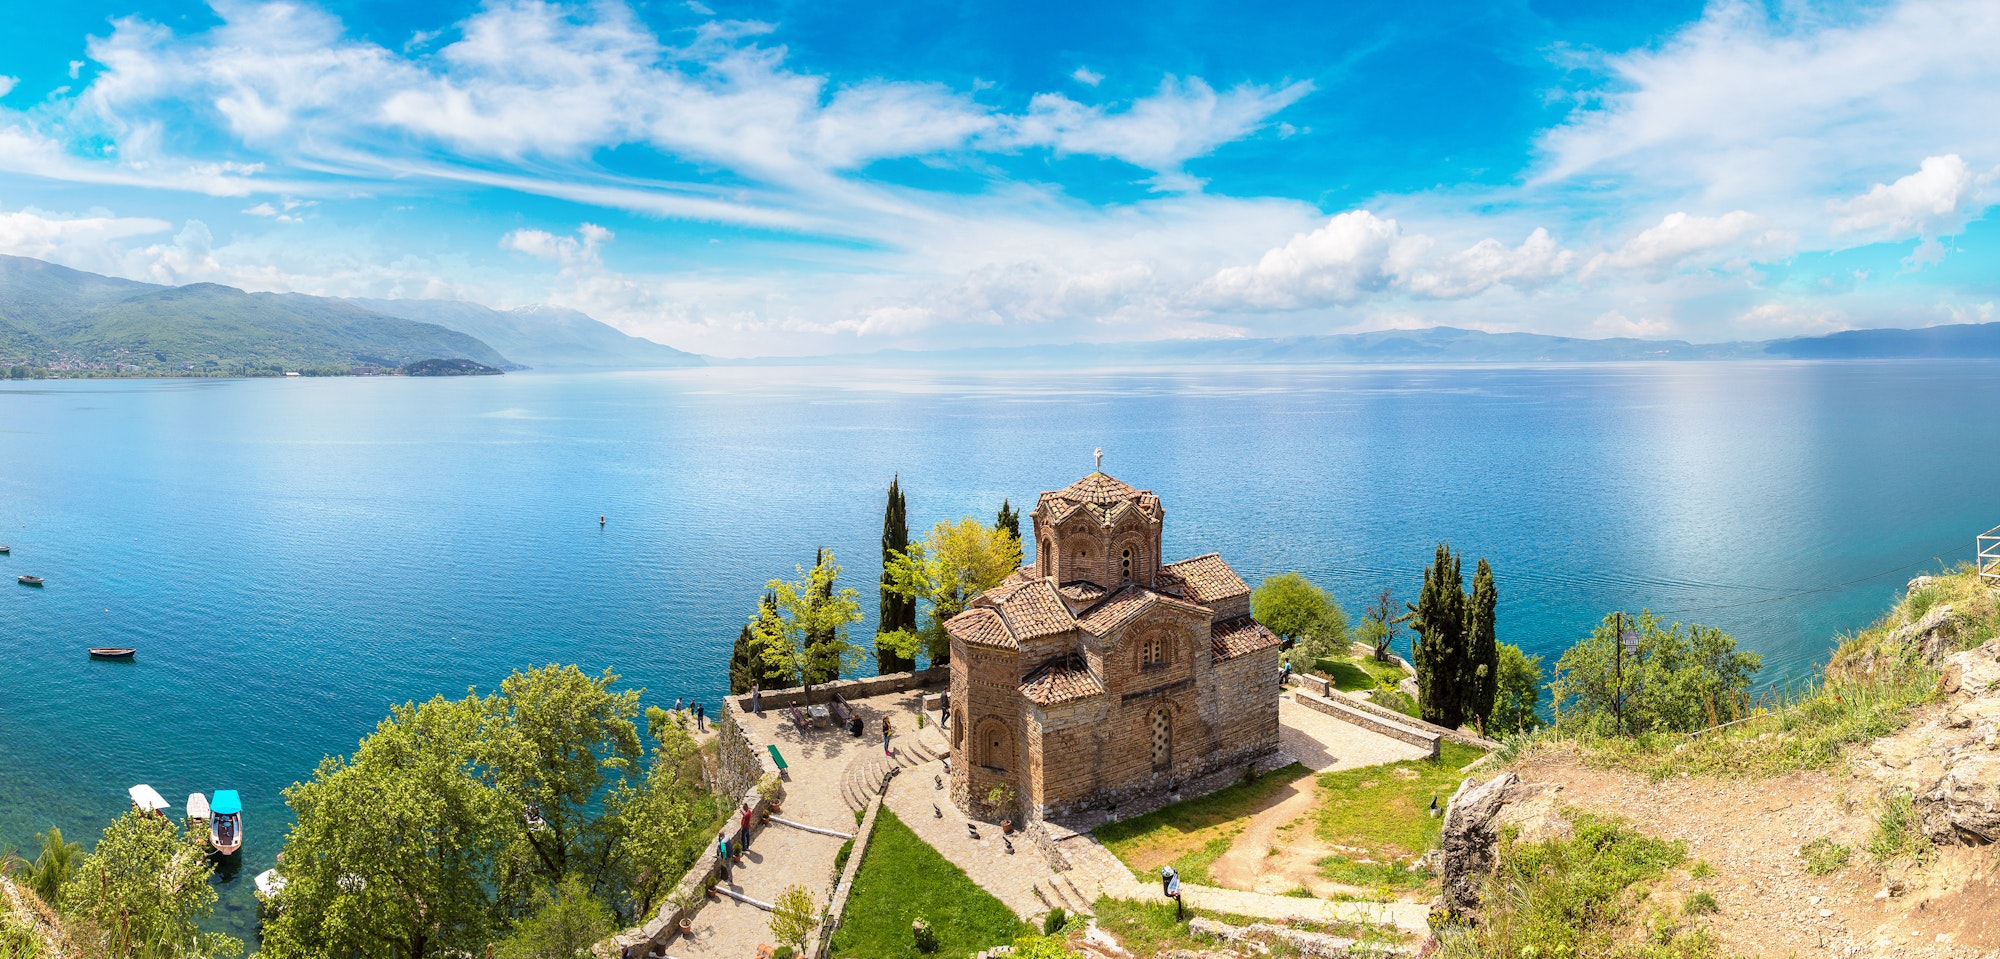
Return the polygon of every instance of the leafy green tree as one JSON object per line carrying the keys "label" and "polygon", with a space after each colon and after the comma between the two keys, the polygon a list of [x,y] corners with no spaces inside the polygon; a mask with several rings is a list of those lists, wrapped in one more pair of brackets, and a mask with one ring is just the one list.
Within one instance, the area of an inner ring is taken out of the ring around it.
{"label": "leafy green tree", "polygon": [[591,946],[616,932],[610,910],[591,896],[580,880],[570,876],[561,882],[554,893],[538,892],[534,912],[516,924],[512,934],[495,944],[492,956],[496,959],[589,959]]}
{"label": "leafy green tree", "polygon": [[273,959],[345,959],[352,956],[394,956],[405,959],[478,954],[504,929],[513,904],[502,898],[526,859],[521,808],[475,772],[489,710],[485,701],[470,696],[454,702],[438,697],[420,705],[401,704],[361,743],[351,758],[324,758],[310,781],[293,785],[285,793],[297,820],[286,843],[284,909],[263,927],[263,954]]}
{"label": "leafy green tree", "polygon": [[[1561,726],[1603,734],[1618,730],[1621,711],[1625,730],[1633,734],[1652,732],[1693,732],[1744,714],[1746,693],[1762,663],[1755,652],[1737,652],[1734,638],[1713,627],[1662,623],[1656,615],[1643,611],[1637,618],[1621,613],[1606,617],[1590,636],[1565,651],[1556,664],[1551,688]],[[1618,633],[1621,625],[1637,632],[1637,651],[1625,655]]]}
{"label": "leafy green tree", "polygon": [[801,885],[793,885],[780,894],[773,904],[769,927],[770,933],[782,943],[790,946],[796,951],[803,951],[806,940],[818,926],[817,906],[810,890]]}
{"label": "leafy green tree", "polygon": [[1018,542],[1021,538],[1020,529],[1020,513],[1018,509],[1012,508],[1009,500],[1004,498],[996,518],[995,529],[1008,531]]}
{"label": "leafy green tree", "polygon": [[738,641],[738,649],[743,657],[740,688],[736,686],[736,661],[732,657],[732,688],[734,693],[748,693],[755,684],[766,690],[792,687],[801,684],[796,662],[790,657],[766,655],[769,637],[782,635],[784,628],[776,594],[768,591],[760,600],[756,613],[746,622]]}
{"label": "leafy green tree", "polygon": [[943,624],[967,608],[973,600],[1020,568],[1022,556],[1020,539],[1002,528],[986,526],[971,516],[954,523],[941,520],[925,539],[892,558],[890,565],[891,589],[925,605],[926,613],[921,631],[885,634],[879,640],[910,659],[923,652],[931,667],[941,666],[949,661],[949,640]]}
{"label": "leafy green tree", "polygon": [[881,542],[883,570],[880,581],[880,600],[875,648],[878,672],[882,674],[909,671],[915,667],[914,660],[885,645],[880,638],[887,634],[913,634],[917,625],[916,600],[893,589],[892,562],[897,555],[907,552],[909,545],[906,511],[907,505],[896,476],[889,488]]}
{"label": "leafy green tree", "polygon": [[699,748],[686,728],[659,707],[647,709],[648,735],[655,741],[643,781],[621,787],[606,803],[605,831],[613,843],[609,863],[611,901],[622,922],[653,914],[688,866],[707,846],[712,830],[725,811],[722,798],[708,790]]}
{"label": "leafy green tree", "polygon": [[1412,629],[1417,633],[1412,664],[1416,669],[1423,720],[1456,730],[1465,721],[1463,676],[1467,673],[1466,596],[1463,591],[1460,561],[1447,544],[1439,543],[1432,566],[1427,569],[1417,603],[1409,605]]}
{"label": "leafy green tree", "polygon": [[751,628],[767,670],[801,678],[809,702],[816,677],[836,677],[858,665],[861,651],[847,640],[848,625],[861,620],[856,589],[835,587],[841,569],[831,551],[821,550],[811,571],[799,566],[797,581],[773,579],[766,585],[776,599],[772,615],[761,615]]}
{"label": "leafy green tree", "polygon": [[60,909],[69,932],[92,956],[205,959],[242,954],[242,942],[221,934],[201,932],[197,924],[211,914],[218,897],[208,882],[212,871],[200,844],[182,835],[166,817],[130,811],[113,821],[59,892]]}
{"label": "leafy green tree", "polygon": [[1503,643],[1498,645],[1498,687],[1493,710],[1489,719],[1490,735],[1504,735],[1533,730],[1542,724],[1539,714],[1541,691],[1541,656],[1528,656],[1517,646]]}
{"label": "leafy green tree", "polygon": [[1361,624],[1356,631],[1356,639],[1372,647],[1374,659],[1380,662],[1388,662],[1393,652],[1393,645],[1399,634],[1401,625],[1408,617],[1397,614],[1397,608],[1394,602],[1393,590],[1384,588],[1373,603],[1367,607]]}
{"label": "leafy green tree", "polygon": [[1268,577],[1253,592],[1251,598],[1252,615],[1260,623],[1282,638],[1295,644],[1301,657],[1310,662],[1319,658],[1344,652],[1348,643],[1346,614],[1327,592],[1295,571]]}
{"label": "leafy green tree", "polygon": [[[550,666],[513,674],[502,681],[499,694],[487,700],[476,752],[484,778],[502,793],[516,812],[514,829],[532,854],[531,868],[548,885],[580,871],[588,874],[593,893],[602,888],[607,837],[600,831],[596,807],[603,795],[638,774],[643,748],[635,721],[639,710],[639,691],[612,692],[617,675],[608,670],[593,678],[575,666]],[[534,810],[543,825],[531,828],[526,813]]]}
{"label": "leafy green tree", "polygon": [[1496,590],[1490,564],[1482,557],[1477,564],[1473,591],[1466,607],[1467,658],[1462,676],[1466,718],[1477,721],[1483,736],[1486,732],[1488,719],[1493,711],[1498,688],[1500,664],[1495,627]]}

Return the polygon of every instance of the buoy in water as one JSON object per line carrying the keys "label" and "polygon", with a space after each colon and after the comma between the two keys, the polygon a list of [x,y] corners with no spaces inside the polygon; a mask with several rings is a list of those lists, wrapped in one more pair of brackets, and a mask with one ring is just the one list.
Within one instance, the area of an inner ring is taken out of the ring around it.
{"label": "buoy in water", "polygon": [[606,520],[605,516],[601,514],[600,517],[600,526],[601,528],[605,526]]}

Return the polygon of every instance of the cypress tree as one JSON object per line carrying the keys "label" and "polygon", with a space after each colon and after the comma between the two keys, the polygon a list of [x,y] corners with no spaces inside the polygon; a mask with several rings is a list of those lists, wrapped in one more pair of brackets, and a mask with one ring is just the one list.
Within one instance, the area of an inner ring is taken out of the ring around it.
{"label": "cypress tree", "polygon": [[[838,642],[838,637],[832,629],[826,629],[815,633],[807,638],[807,662],[817,666],[808,666],[803,681],[806,686],[819,685],[839,679],[839,655],[823,655],[825,648]],[[830,580],[814,586],[809,601],[815,609],[832,598],[833,585]],[[816,550],[815,570],[826,562],[826,551],[823,547]]]}
{"label": "cypress tree", "polygon": [[731,696],[748,693],[753,682],[759,674],[752,658],[752,636],[749,624],[745,623],[742,627],[733,649],[729,669],[729,679]]}
{"label": "cypress tree", "polygon": [[[883,565],[877,635],[898,630],[915,632],[917,624],[917,611],[915,598],[901,596],[888,589],[891,580],[888,569],[892,554],[908,551],[909,539],[906,518],[906,503],[897,477],[893,478],[888,491],[881,545]],[[879,673],[887,674],[912,670],[915,666],[914,660],[905,658],[882,646],[878,640],[876,644],[876,657]]]}
{"label": "cypress tree", "polygon": [[1456,730],[1464,720],[1465,607],[1460,561],[1447,544],[1439,543],[1432,566],[1427,569],[1417,603],[1410,605],[1411,625],[1417,636],[1413,651],[1423,720]]}
{"label": "cypress tree", "polygon": [[1465,711],[1466,718],[1476,720],[1483,736],[1495,704],[1499,678],[1499,652],[1495,630],[1495,611],[1497,596],[1490,564],[1482,557],[1478,563],[1468,608],[1467,637],[1470,700]]}
{"label": "cypress tree", "polygon": [[1020,540],[1020,514],[1018,510],[1012,508],[1009,501],[1004,498],[997,517],[995,526],[999,529],[1005,529],[1013,535],[1016,540]]}

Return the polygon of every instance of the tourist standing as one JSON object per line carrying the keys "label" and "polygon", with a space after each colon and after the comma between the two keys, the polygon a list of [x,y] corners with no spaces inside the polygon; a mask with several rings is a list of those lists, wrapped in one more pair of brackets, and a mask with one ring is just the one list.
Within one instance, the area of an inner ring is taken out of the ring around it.
{"label": "tourist standing", "polygon": [[729,867],[730,851],[728,839],[725,833],[718,837],[717,856],[718,875],[725,880],[729,878],[730,871]]}
{"label": "tourist standing", "polygon": [[684,701],[683,697],[677,697],[673,707],[673,712],[678,713],[682,712],[684,707]]}
{"label": "tourist standing", "polygon": [[694,713],[698,726],[698,732],[705,732],[705,708],[702,703],[698,702],[694,706]]}
{"label": "tourist standing", "polygon": [[1163,895],[1174,900],[1176,907],[1176,918],[1179,919],[1183,914],[1179,876],[1170,864],[1161,867],[1161,876]]}
{"label": "tourist standing", "polygon": [[740,820],[742,837],[741,845],[746,852],[750,844],[753,814],[751,805],[747,802],[742,805]]}
{"label": "tourist standing", "polygon": [[884,745],[884,751],[885,755],[892,755],[890,743],[892,734],[891,720],[888,716],[884,716],[882,723],[882,730]]}
{"label": "tourist standing", "polygon": [[753,681],[753,686],[751,692],[751,708],[754,714],[760,717],[763,715],[761,707],[760,694],[760,681]]}

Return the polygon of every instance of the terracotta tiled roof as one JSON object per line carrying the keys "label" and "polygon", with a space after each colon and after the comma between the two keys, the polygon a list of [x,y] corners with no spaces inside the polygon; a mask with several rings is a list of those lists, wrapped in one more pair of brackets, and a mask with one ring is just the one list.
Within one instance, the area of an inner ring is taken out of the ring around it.
{"label": "terracotta tiled roof", "polygon": [[1217,554],[1211,553],[1163,566],[1158,578],[1162,592],[1166,592],[1205,606],[1213,606],[1219,601],[1244,595],[1250,592],[1249,585]]}
{"label": "terracotta tiled roof", "polygon": [[1059,523],[1078,510],[1087,511],[1099,524],[1110,525],[1125,509],[1137,509],[1156,523],[1163,515],[1158,497],[1149,491],[1138,490],[1100,471],[1090,474],[1061,490],[1041,493],[1035,512],[1045,515],[1050,523]]}
{"label": "terracotta tiled roof", "polygon": [[1211,632],[1211,642],[1214,661],[1222,661],[1249,653],[1282,645],[1282,639],[1250,617],[1245,616],[1213,624]]}
{"label": "terracotta tiled roof", "polygon": [[1165,603],[1187,610],[1207,613],[1203,608],[1176,598],[1164,595],[1135,584],[1128,584],[1082,614],[1076,621],[1084,630],[1099,636],[1105,635],[1154,605]]}
{"label": "terracotta tiled roof", "polygon": [[1000,615],[990,608],[976,607],[953,617],[945,623],[945,629],[950,636],[968,643],[1001,648],[1019,648]]}
{"label": "terracotta tiled roof", "polygon": [[1032,582],[1015,589],[998,603],[996,607],[1016,642],[1022,642],[1070,631],[1076,627],[1076,621],[1051,582],[1045,579]]}
{"label": "terracotta tiled roof", "polygon": [[1109,592],[1105,587],[1086,581],[1078,580],[1062,584],[1057,590],[1063,597],[1073,603],[1089,604],[1101,599]]}
{"label": "terracotta tiled roof", "polygon": [[1019,686],[1020,694],[1039,705],[1047,706],[1103,694],[1105,689],[1080,658],[1072,656],[1058,659],[1044,664],[1029,674]]}

